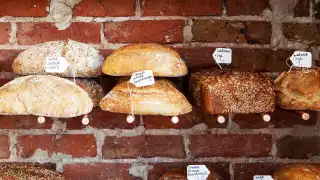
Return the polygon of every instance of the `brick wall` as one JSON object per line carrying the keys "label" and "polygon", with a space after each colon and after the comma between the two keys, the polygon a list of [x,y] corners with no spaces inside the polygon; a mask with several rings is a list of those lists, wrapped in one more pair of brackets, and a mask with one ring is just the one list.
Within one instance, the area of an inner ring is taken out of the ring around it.
{"label": "brick wall", "polygon": [[[80,121],[81,117],[66,120],[58,119],[48,119],[45,124],[38,124],[35,116],[0,116],[0,162],[21,162],[40,163],[57,170],[73,179],[104,179],[108,178],[131,179],[147,179],[154,180],[160,177],[167,169],[184,167],[188,164],[199,163],[215,168],[226,180],[250,180],[254,174],[268,174],[281,165],[286,163],[305,162],[320,163],[320,121],[317,121],[317,112],[311,112],[311,120],[303,121],[294,112],[277,109],[272,116],[272,122],[264,123],[258,115],[236,115],[230,118],[228,123],[218,124],[213,117],[193,112],[181,116],[179,124],[172,124],[169,117],[153,116],[138,116],[133,124],[126,124],[125,119],[126,115],[104,112],[96,107],[89,115],[90,122],[89,126],[83,126]],[[12,60],[22,51],[34,44],[49,41],[68,38],[91,44],[100,49],[105,57],[114,50],[128,43],[151,42],[166,44],[177,50],[186,62],[191,71],[214,66],[212,55],[216,47],[231,47],[233,51],[232,67],[248,70],[252,69],[271,72],[288,70],[285,60],[296,50],[312,51],[316,64],[320,59],[320,15],[320,3],[316,0],[234,0],[175,0],[83,0],[74,7],[71,25],[60,31],[56,28],[49,0],[12,0],[0,2],[0,69],[1,75],[0,86],[14,77],[11,67]],[[186,77],[175,80],[182,91],[186,93]],[[106,90],[110,90],[112,78],[103,77],[102,85]]]}

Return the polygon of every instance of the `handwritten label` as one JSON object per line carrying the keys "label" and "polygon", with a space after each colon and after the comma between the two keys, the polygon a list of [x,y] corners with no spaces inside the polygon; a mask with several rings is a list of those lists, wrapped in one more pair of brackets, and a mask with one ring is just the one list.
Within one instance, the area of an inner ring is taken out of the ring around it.
{"label": "handwritten label", "polygon": [[309,52],[299,51],[295,51],[291,57],[290,58],[290,59],[293,64],[293,66],[298,67],[302,67],[311,68],[312,64],[312,54]]}
{"label": "handwritten label", "polygon": [[60,73],[64,72],[67,68],[68,67],[68,63],[64,57],[46,57],[45,71],[49,73]]}
{"label": "handwritten label", "polygon": [[134,84],[136,87],[140,87],[147,86],[155,84],[154,76],[153,75],[152,70],[144,70],[146,71],[141,71],[133,73],[130,80],[130,83]]}
{"label": "handwritten label", "polygon": [[205,165],[188,165],[187,168],[187,179],[190,180],[206,180],[210,173],[210,172]]}
{"label": "handwritten label", "polygon": [[215,52],[213,53],[213,57],[216,62],[216,63],[221,64],[230,64],[232,61],[232,50],[229,48],[216,48]]}
{"label": "handwritten label", "polygon": [[273,180],[272,176],[268,175],[255,175],[253,178],[253,180]]}

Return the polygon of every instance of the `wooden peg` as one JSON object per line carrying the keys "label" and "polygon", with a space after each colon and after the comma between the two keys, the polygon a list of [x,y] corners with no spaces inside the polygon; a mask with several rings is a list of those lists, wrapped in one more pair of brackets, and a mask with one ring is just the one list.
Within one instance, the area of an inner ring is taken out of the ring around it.
{"label": "wooden peg", "polygon": [[128,115],[126,119],[127,123],[133,123],[135,121],[135,117],[131,115]]}
{"label": "wooden peg", "polygon": [[262,113],[260,114],[263,120],[263,121],[268,122],[272,121],[271,120],[271,116],[268,114],[266,113]]}
{"label": "wooden peg", "polygon": [[179,122],[179,118],[177,116],[173,116],[171,119],[172,123],[177,124]]}
{"label": "wooden peg", "polygon": [[45,121],[45,117],[39,116],[41,117],[38,117],[37,121],[39,121],[37,122],[41,124],[45,123],[46,119]]}

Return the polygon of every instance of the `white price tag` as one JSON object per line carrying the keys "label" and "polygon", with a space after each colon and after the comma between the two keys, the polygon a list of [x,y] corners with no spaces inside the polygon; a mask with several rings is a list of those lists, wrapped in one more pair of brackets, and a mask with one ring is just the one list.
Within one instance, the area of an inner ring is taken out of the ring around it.
{"label": "white price tag", "polygon": [[253,180],[273,180],[272,176],[268,175],[255,175],[253,178]]}
{"label": "white price tag", "polygon": [[187,179],[190,180],[206,180],[210,173],[210,172],[205,165],[188,165],[187,168]]}
{"label": "white price tag", "polygon": [[136,87],[140,87],[147,86],[155,84],[154,76],[153,75],[152,70],[144,70],[146,71],[141,71],[133,73],[130,80],[130,83],[134,84]]}
{"label": "white price tag", "polygon": [[213,57],[216,62],[216,63],[221,64],[230,64],[232,61],[232,49],[228,48],[216,48],[216,49],[212,56],[213,56]]}
{"label": "white price tag", "polygon": [[49,73],[60,73],[64,72],[67,68],[69,64],[68,63],[64,57],[46,57],[45,71]]}
{"label": "white price tag", "polygon": [[311,68],[312,64],[312,54],[309,52],[299,51],[295,51],[291,57],[290,58],[290,59],[293,64],[293,66],[298,67],[300,67]]}

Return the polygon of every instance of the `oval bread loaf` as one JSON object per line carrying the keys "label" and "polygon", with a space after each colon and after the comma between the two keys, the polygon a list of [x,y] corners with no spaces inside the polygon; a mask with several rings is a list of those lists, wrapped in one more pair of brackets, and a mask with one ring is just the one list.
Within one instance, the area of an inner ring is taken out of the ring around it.
{"label": "oval bread loaf", "polygon": [[115,51],[109,56],[105,59],[102,70],[105,74],[113,76],[131,76],[135,72],[145,70],[152,70],[154,76],[163,77],[178,77],[186,75],[189,72],[185,63],[180,57],[178,53],[171,49],[167,47],[161,45],[155,44],[133,44],[121,48]]}
{"label": "oval bread loaf", "polygon": [[64,77],[96,77],[101,75],[101,69],[103,62],[103,57],[100,55],[98,50],[87,44],[82,43],[71,40],[66,41],[53,41],[35,45],[24,51],[17,56],[14,60],[12,66],[14,72],[21,75],[36,75],[53,74],[45,72],[46,57],[64,57],[69,64],[65,72],[61,73],[54,73],[54,75]]}
{"label": "oval bread loaf", "polygon": [[9,115],[32,115],[52,117],[63,118],[67,118],[79,116],[91,112],[93,105],[92,101],[86,92],[81,88],[69,80],[49,75],[37,75],[33,76],[27,76],[14,79],[0,88],[0,114]]}
{"label": "oval bread loaf", "polygon": [[275,172],[273,176],[274,180],[320,180],[320,165],[310,164],[293,164],[289,165],[286,165],[282,167],[277,171]]}

